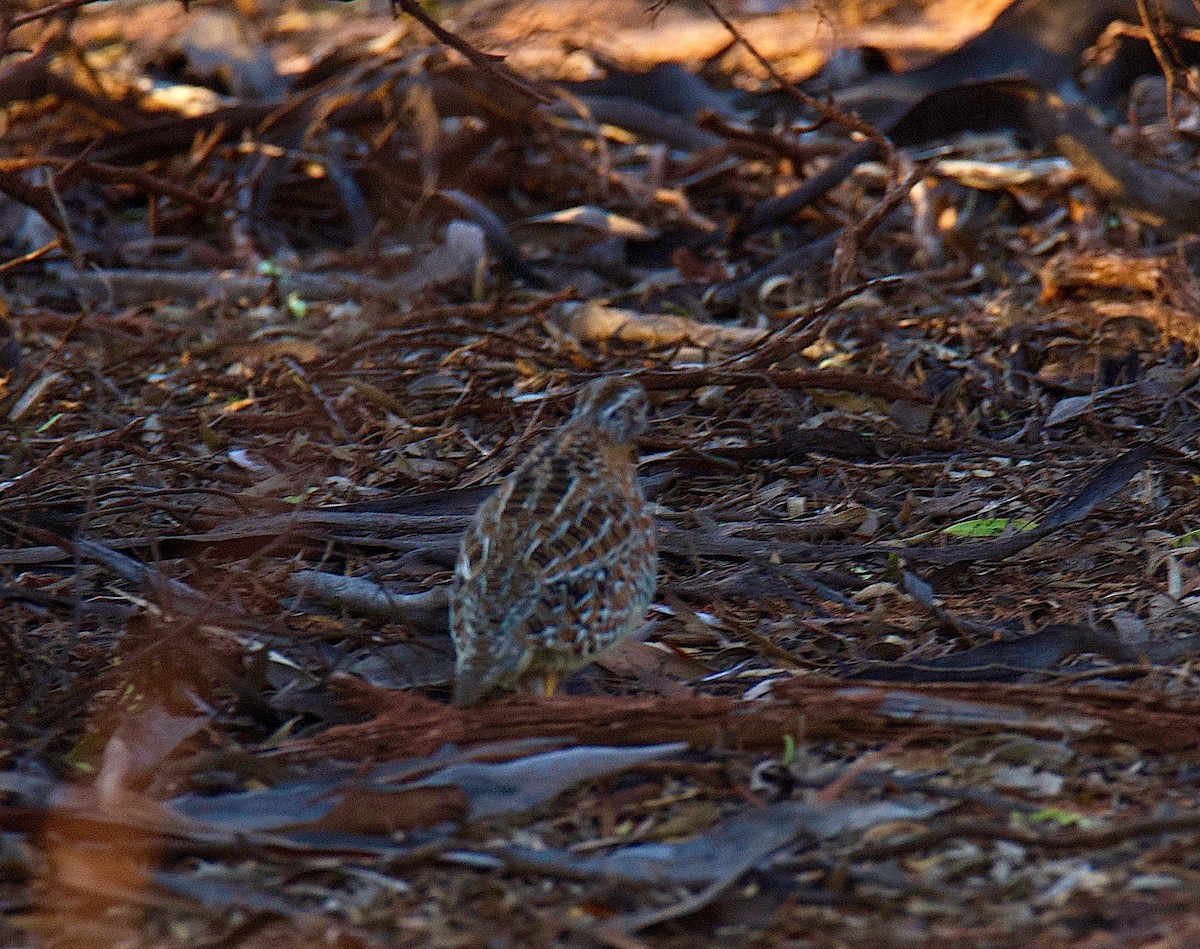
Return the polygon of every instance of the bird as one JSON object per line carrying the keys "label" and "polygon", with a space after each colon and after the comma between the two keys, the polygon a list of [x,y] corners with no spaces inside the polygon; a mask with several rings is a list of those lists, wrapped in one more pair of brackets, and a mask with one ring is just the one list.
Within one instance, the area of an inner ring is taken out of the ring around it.
{"label": "bird", "polygon": [[607,376],[592,380],[580,390],[572,415],[510,473],[481,505],[463,534],[450,594],[450,623],[456,654],[453,702],[469,706],[502,689],[553,695],[560,681],[642,627],[657,584],[657,543],[652,514],[636,477],[636,440],[648,428],[648,398],[642,384],[623,376]]}

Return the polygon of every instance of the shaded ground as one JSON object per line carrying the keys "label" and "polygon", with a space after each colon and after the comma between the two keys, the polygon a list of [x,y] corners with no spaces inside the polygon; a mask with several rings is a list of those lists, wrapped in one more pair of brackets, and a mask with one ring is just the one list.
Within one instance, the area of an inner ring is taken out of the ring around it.
{"label": "shaded ground", "polygon": [[[12,32],[0,67],[3,314],[14,332],[0,407],[2,566],[3,939],[6,945],[674,946],[1191,946],[1200,941],[1196,910],[1200,705],[1197,676],[1196,241],[1101,199],[1070,162],[1007,131],[954,132],[860,167],[821,202],[739,243],[726,237],[746,211],[808,178],[848,146],[835,122],[812,130],[720,99],[725,129],[664,106],[647,128],[589,120],[611,88],[572,86],[564,108],[551,82],[707,58],[711,89],[769,91],[772,81],[705,10],[675,5],[653,18],[638,4],[470,4],[437,13],[470,46],[451,54],[414,21],[325,4],[223,19],[213,8],[119,2],[86,7],[73,22],[34,19]],[[557,699],[508,698],[463,711],[445,704],[452,661],[441,596],[463,522],[499,475],[566,415],[579,382],[608,371],[640,377],[654,402],[640,470],[659,519],[663,564],[649,635],[578,675]],[[878,46],[895,66],[921,64],[985,27],[1003,4],[866,4],[739,15],[746,37],[791,79],[809,79],[838,47]],[[1112,143],[1147,165],[1194,172],[1196,102],[1183,69],[1170,111],[1162,75],[1139,78],[1110,119]],[[738,282],[798,247],[825,249],[766,282]],[[817,82],[854,83],[870,63],[849,55]],[[638,98],[662,104],[669,83],[644,80]],[[1113,29],[1088,53],[1090,69],[1116,41]],[[469,55],[475,48],[512,53],[504,65]]]}

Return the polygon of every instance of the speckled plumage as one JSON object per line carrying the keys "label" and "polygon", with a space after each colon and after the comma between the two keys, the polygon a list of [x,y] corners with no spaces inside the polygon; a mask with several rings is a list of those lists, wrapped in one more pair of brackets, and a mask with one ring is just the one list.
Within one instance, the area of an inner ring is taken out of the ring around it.
{"label": "speckled plumage", "polygon": [[451,594],[451,628],[457,654],[454,699],[460,705],[470,704],[501,688],[537,689],[570,674],[642,626],[656,586],[657,554],[653,520],[636,477],[636,439],[647,427],[647,398],[640,384],[617,376],[592,381],[581,393],[571,418],[523,461],[480,508],[464,533]]}

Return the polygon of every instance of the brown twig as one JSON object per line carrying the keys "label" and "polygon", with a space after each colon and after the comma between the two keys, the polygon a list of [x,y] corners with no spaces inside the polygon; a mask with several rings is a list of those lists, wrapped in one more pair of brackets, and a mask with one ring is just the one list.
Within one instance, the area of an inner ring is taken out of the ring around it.
{"label": "brown twig", "polygon": [[478,68],[484,71],[518,94],[540,104],[548,104],[553,100],[503,63],[503,57],[478,50],[454,33],[442,26],[422,8],[417,0],[391,0],[393,9],[398,8],[415,19],[428,29],[439,41],[459,52]]}
{"label": "brown twig", "polygon": [[36,261],[52,251],[61,247],[62,243],[60,237],[55,239],[35,250],[0,264],[0,274],[19,266]]}
{"label": "brown twig", "polygon": [[13,17],[6,25],[7,29],[11,30],[27,24],[94,3],[101,0],[57,0],[59,1],[33,11]]}
{"label": "brown twig", "polygon": [[886,859],[924,851],[950,840],[963,839],[1006,840],[1023,846],[1058,852],[1087,851],[1147,836],[1174,833],[1200,833],[1200,814],[1190,813],[1163,817],[1135,819],[1103,827],[1051,834],[1039,832],[1020,825],[1002,822],[966,819],[951,821],[897,842],[870,844],[859,847],[849,853],[845,859],[850,862]]}
{"label": "brown twig", "polygon": [[[1137,0],[1137,10],[1145,31],[1146,40],[1163,74],[1166,86],[1165,95],[1165,107],[1170,127],[1178,134],[1183,133],[1178,117],[1175,99],[1176,90],[1180,87],[1181,57],[1167,35],[1168,24],[1163,12],[1161,0]],[[1186,95],[1195,102],[1200,103],[1200,98],[1189,75],[1184,71],[1182,88]],[[1187,133],[1189,138],[1195,138],[1195,133]]]}
{"label": "brown twig", "polygon": [[224,196],[222,189],[212,196],[207,197],[156,175],[133,168],[122,167],[91,161],[85,158],[69,159],[51,156],[40,156],[28,158],[0,159],[0,174],[10,175],[39,168],[56,168],[56,186],[61,189],[68,186],[75,177],[90,177],[107,184],[119,184],[132,186],[152,194],[173,198],[185,204],[204,209],[210,208],[220,203]]}
{"label": "brown twig", "polygon": [[830,293],[837,293],[848,280],[857,260],[857,252],[865,238],[880,225],[907,196],[921,176],[921,170],[914,170],[902,180],[894,179],[890,181],[881,200],[852,227],[847,228],[839,237],[836,244],[829,280]]}
{"label": "brown twig", "polygon": [[784,93],[816,112],[830,122],[836,123],[867,138],[877,146],[885,163],[893,172],[894,177],[900,177],[895,169],[896,153],[894,144],[876,128],[856,115],[842,110],[830,102],[818,99],[803,92],[781,75],[765,56],[757,49],[719,8],[715,0],[704,0],[705,6],[731,35],[736,42],[740,43]]}

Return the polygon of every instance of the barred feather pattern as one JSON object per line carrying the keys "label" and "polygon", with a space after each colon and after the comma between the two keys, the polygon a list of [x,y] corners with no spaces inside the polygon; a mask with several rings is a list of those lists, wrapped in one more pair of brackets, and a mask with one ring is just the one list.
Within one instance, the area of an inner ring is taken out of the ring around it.
{"label": "barred feather pattern", "polygon": [[657,583],[657,552],[653,521],[636,476],[634,440],[646,427],[646,395],[639,383],[611,376],[586,387],[570,420],[520,464],[480,508],[463,536],[451,597],[451,628],[456,650],[455,703],[468,705],[495,691],[512,688],[529,690],[539,678],[569,675],[642,626]]}

